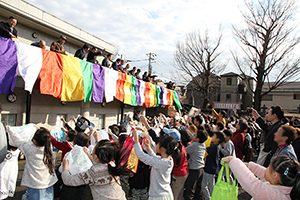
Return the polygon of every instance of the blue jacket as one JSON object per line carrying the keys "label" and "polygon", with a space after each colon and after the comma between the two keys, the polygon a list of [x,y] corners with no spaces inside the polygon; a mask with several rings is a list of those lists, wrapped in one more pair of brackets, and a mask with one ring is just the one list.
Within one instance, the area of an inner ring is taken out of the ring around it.
{"label": "blue jacket", "polygon": [[273,156],[271,160],[276,156],[281,155],[285,155],[298,161],[296,154],[292,145],[287,145],[289,146],[284,146],[277,149],[277,150]]}

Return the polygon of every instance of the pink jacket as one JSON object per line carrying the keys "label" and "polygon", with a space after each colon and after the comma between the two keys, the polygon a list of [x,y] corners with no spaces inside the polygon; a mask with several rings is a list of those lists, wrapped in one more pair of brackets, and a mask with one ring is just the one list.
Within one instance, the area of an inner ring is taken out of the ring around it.
{"label": "pink jacket", "polygon": [[234,174],[241,185],[255,200],[272,200],[270,199],[290,200],[290,196],[289,195],[293,187],[289,187],[277,185],[272,185],[268,182],[264,182],[258,179],[263,179],[264,181],[266,168],[252,162],[249,163],[248,168],[246,166],[240,159],[236,158],[232,160],[231,160],[229,164],[229,166],[233,173]]}

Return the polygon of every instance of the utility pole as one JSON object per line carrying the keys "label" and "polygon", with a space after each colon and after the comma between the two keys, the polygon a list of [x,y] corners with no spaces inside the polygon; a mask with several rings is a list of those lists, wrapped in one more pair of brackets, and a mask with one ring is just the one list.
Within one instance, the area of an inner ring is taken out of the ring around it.
{"label": "utility pole", "polygon": [[154,60],[155,55],[156,56],[158,56],[154,53],[149,52],[151,53],[147,54],[146,54],[149,58],[148,72],[148,76],[150,74],[152,74],[152,68],[151,61]]}

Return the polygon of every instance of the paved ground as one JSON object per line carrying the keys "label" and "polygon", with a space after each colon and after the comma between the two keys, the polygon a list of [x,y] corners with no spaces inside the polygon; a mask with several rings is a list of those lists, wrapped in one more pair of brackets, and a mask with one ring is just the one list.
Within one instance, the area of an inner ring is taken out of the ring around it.
{"label": "paved ground", "polygon": [[[21,180],[23,173],[25,164],[25,160],[20,160],[19,163],[19,172],[17,180],[17,187],[15,192],[15,196],[12,198],[8,198],[8,200],[14,199],[15,200],[19,200],[21,199],[23,194],[25,193],[27,188],[25,187],[20,186]],[[239,189],[239,194],[238,199],[241,200],[250,200],[251,198],[251,196],[242,189]],[[92,200],[92,198],[90,192],[91,191],[87,191],[87,196],[86,200]],[[57,158],[60,160],[59,156],[59,154]],[[57,162],[56,165],[58,164]]]}

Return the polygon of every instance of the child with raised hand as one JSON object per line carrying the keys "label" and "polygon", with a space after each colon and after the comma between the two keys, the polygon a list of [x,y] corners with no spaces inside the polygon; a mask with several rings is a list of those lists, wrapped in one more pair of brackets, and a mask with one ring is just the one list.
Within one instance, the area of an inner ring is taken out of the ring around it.
{"label": "child with raised hand", "polygon": [[66,142],[61,142],[57,141],[51,134],[51,142],[53,146],[57,149],[62,151],[61,161],[63,161],[65,154],[71,150],[72,150],[73,146],[73,141],[76,135],[76,132],[74,130],[70,129],[65,135]]}
{"label": "child with raised hand", "polygon": [[[72,150],[74,145],[73,142],[74,139],[77,133],[72,129],[70,128],[68,128],[68,130],[65,135],[65,139],[68,141],[62,142],[57,141],[51,134],[51,142],[53,146],[57,149],[62,151],[61,159],[61,163],[62,162],[65,156],[65,154]],[[62,186],[63,182],[62,184],[61,174],[58,170],[55,170],[58,180],[54,186],[54,192],[55,198],[60,197],[60,193]],[[64,119],[65,118],[61,118],[64,123],[66,123]]]}
{"label": "child with raised hand", "polygon": [[[81,200],[85,199],[86,189],[86,185],[82,185],[75,187],[73,186],[71,187],[65,184],[63,184],[61,188],[60,196],[60,200],[70,200],[68,199],[77,200]],[[69,155],[69,153],[81,147],[85,148],[88,146],[89,138],[86,134],[82,132],[78,132],[75,137],[73,143],[74,146],[72,150],[65,154],[64,159]],[[59,168],[59,172],[61,172],[62,174],[63,168],[62,164]]]}
{"label": "child with raised hand", "polygon": [[41,199],[50,200],[54,199],[53,186],[57,180],[57,178],[54,172],[54,166],[52,154],[51,140],[50,131],[42,127],[37,129],[32,139],[32,142],[28,143],[23,140],[20,135],[10,130],[8,126],[8,132],[9,138],[24,154],[26,158],[26,162],[22,179],[21,185],[28,187],[28,195],[27,199],[30,200]]}
{"label": "child with raised hand", "polygon": [[65,184],[71,186],[78,186],[82,185],[89,184],[92,194],[94,200],[125,200],[125,194],[120,185],[119,176],[122,175],[127,175],[128,173],[126,164],[121,167],[119,165],[120,159],[119,161],[120,156],[114,145],[108,140],[102,140],[98,142],[93,150],[92,157],[93,157],[94,165],[88,170],[84,172],[73,175],[71,175],[68,169],[69,162],[66,156],[63,165],[63,169],[62,178]]}
{"label": "child with raised hand", "polygon": [[150,177],[149,200],[160,199],[169,200],[173,200],[173,196],[172,191],[170,185],[171,178],[171,174],[173,167],[173,160],[171,156],[173,153],[176,146],[176,140],[172,137],[168,135],[163,135],[165,136],[160,137],[158,143],[156,147],[157,152],[162,156],[156,156],[151,148],[149,140],[145,138],[145,144],[147,148],[148,154],[144,153],[139,143],[138,134],[137,130],[135,128],[132,132],[134,139],[135,144],[133,146],[136,154],[139,159],[146,164],[152,166]]}
{"label": "child with raised hand", "polygon": [[[300,200],[300,167],[299,163],[295,160],[285,155],[281,155],[274,158],[268,168],[264,167],[252,162],[248,163],[243,163],[240,159],[229,156],[222,159],[222,161],[229,163],[230,168],[240,184],[255,200],[266,200],[270,199],[291,200]],[[262,180],[266,180],[268,182],[263,182]]]}
{"label": "child with raised hand", "polygon": [[206,159],[204,170],[202,185],[202,188],[203,196],[205,200],[209,200],[211,197],[214,185],[215,185],[215,179],[214,177],[216,173],[217,175],[218,170],[219,160],[220,160],[219,156],[220,148],[220,144],[225,141],[225,135],[224,133],[220,131],[216,131],[213,136],[211,142],[212,140],[211,146],[206,148],[208,155]]}
{"label": "child with raised hand", "polygon": [[207,132],[203,130],[198,130],[193,136],[193,143],[186,148],[186,151],[189,156],[188,163],[189,174],[184,184],[184,199],[202,199],[202,194],[201,190],[202,180],[204,172],[204,157],[206,149],[204,142],[207,140],[208,136]]}
{"label": "child with raised hand", "polygon": [[181,136],[180,132],[176,129],[175,128],[171,129],[163,128],[163,129],[168,135],[173,137],[176,141],[177,142],[176,147],[172,155],[174,161],[173,174],[174,178],[175,176],[175,181],[173,181],[172,186],[172,191],[175,199],[179,200],[183,199],[184,184],[188,175],[189,169],[188,171],[188,166],[187,153],[185,147],[181,142]]}

